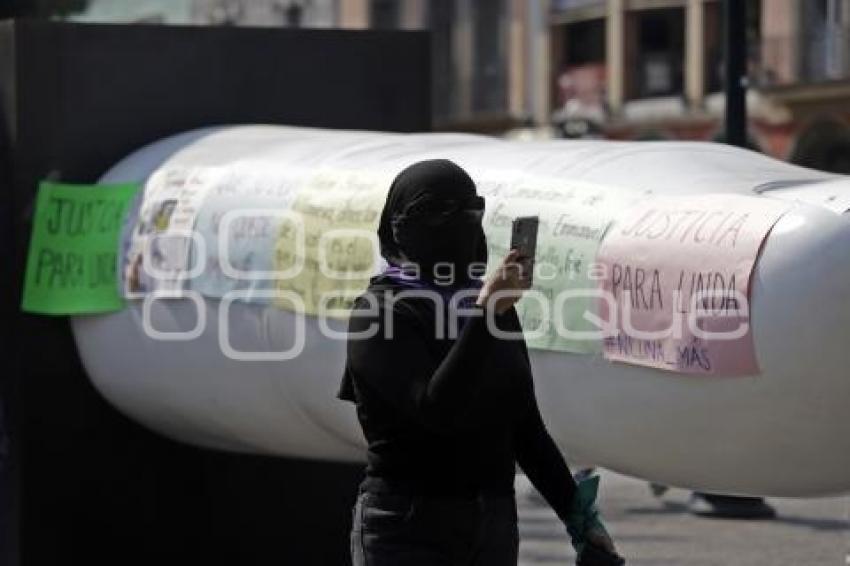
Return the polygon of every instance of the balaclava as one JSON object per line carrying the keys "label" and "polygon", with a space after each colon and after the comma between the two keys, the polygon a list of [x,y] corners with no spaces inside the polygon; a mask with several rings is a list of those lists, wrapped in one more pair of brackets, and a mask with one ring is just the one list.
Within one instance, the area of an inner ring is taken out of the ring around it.
{"label": "balaclava", "polygon": [[[470,264],[477,264],[471,273],[475,277],[482,275],[487,261],[487,245],[481,222],[463,214],[440,215],[443,211],[476,207],[481,205],[473,179],[460,167],[448,159],[433,159],[414,163],[400,172],[391,184],[379,223],[378,234],[382,256],[391,264],[399,266],[413,262],[419,265],[421,278],[427,280],[435,279],[434,265],[439,262],[454,263],[455,285],[466,283]],[[436,273],[445,277],[446,270]]]}

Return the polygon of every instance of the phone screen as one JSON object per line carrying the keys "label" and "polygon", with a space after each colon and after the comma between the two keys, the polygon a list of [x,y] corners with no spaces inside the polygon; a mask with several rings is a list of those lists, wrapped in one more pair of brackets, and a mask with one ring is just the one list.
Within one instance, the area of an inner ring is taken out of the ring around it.
{"label": "phone screen", "polygon": [[539,217],[535,216],[523,216],[515,219],[512,224],[511,249],[518,248],[520,255],[528,257],[526,264],[524,263],[528,271],[528,276],[531,281],[532,279],[539,221]]}

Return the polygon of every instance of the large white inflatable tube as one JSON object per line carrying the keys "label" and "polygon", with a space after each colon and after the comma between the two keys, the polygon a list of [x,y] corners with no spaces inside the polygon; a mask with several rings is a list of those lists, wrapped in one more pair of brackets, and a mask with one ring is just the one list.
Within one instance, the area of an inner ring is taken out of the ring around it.
{"label": "large white inflatable tube", "polygon": [[[745,377],[696,377],[607,361],[601,356],[532,349],[531,353],[537,394],[546,423],[569,462],[594,463],[613,470],[667,484],[715,492],[780,496],[814,496],[850,491],[850,350],[847,346],[850,307],[850,217],[814,204],[798,203],[774,225],[753,274],[751,309],[755,347],[761,368],[760,375]],[[205,298],[201,306],[207,318],[202,334],[189,342],[154,341],[143,331],[140,300],[113,314],[73,317],[73,331],[86,368],[97,389],[124,413],[164,435],[200,446],[237,451],[341,461],[361,461],[364,443],[351,405],[335,398],[344,361],[345,341],[325,338],[312,317],[306,317],[306,343],[302,355],[285,362],[237,362],[222,354],[218,339],[219,299]],[[447,157],[475,171],[506,168],[663,194],[718,192],[803,196],[829,180],[847,195],[850,180],[788,165],[751,152],[714,144],[662,142],[511,142],[460,134],[390,134],[266,126],[238,126],[193,131],[152,144],[128,156],[104,175],[102,182],[143,182],[162,165],[217,166],[248,157],[306,169],[354,163],[361,169],[392,161],[402,164],[430,157]],[[231,333],[246,350],[285,350],[296,317],[292,312],[266,305],[234,303],[231,308]],[[152,321],[159,330],[191,327],[198,315],[195,303],[182,299],[152,306]]]}

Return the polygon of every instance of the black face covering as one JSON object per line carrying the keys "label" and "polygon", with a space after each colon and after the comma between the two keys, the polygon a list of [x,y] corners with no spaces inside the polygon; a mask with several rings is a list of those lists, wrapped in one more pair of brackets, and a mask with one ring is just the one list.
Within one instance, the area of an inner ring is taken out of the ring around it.
{"label": "black face covering", "polygon": [[477,196],[474,182],[462,168],[449,160],[437,159],[418,162],[400,172],[391,185],[381,217],[378,232],[382,256],[389,262],[397,265],[414,264],[419,265],[419,276],[424,279],[445,281],[453,269],[455,284],[463,284],[469,276],[478,277],[482,275],[487,261],[487,245],[480,218],[483,213],[483,199]]}

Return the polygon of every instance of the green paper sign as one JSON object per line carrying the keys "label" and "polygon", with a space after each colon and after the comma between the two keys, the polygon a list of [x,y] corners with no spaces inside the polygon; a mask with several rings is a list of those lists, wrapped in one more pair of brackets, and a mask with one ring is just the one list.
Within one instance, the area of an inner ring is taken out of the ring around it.
{"label": "green paper sign", "polygon": [[125,302],[118,292],[116,259],[121,231],[128,206],[139,189],[138,184],[92,185],[76,185],[41,182],[38,192],[25,278],[22,310],[33,313],[59,315],[95,313],[121,310]]}

